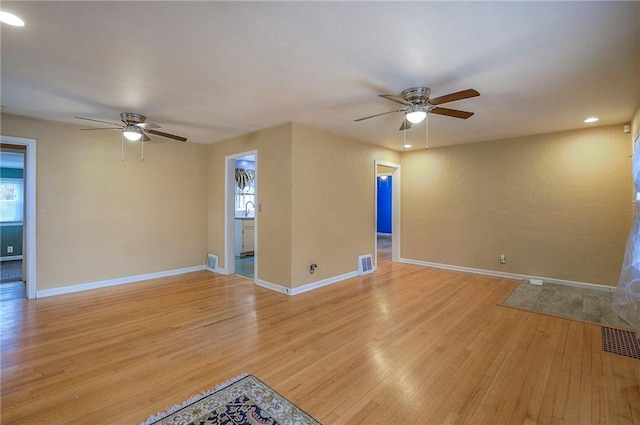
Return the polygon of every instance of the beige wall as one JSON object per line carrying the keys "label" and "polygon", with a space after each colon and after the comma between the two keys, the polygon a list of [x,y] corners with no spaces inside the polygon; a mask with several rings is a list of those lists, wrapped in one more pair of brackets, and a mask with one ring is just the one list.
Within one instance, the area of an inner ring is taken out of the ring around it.
{"label": "beige wall", "polygon": [[[631,184],[629,135],[622,132],[622,125],[611,126],[404,153],[402,157],[402,241],[401,254],[403,258],[576,281],[616,285],[632,217],[630,188]],[[507,264],[502,265],[498,262],[500,254],[507,254]]]}
{"label": "beige wall", "polygon": [[395,170],[396,168],[382,165],[378,165],[377,168],[377,174],[392,174]]}
{"label": "beige wall", "polygon": [[[156,137],[147,146],[144,163],[139,161],[139,144],[127,144],[124,163],[120,161],[120,138],[116,132],[81,132],[78,126],[2,114],[2,134],[37,139],[37,262],[38,290],[194,266],[204,264],[206,251],[219,254],[224,268],[224,157],[251,150],[258,150],[258,201],[264,205],[258,216],[259,277],[263,280],[292,288],[356,270],[356,256],[374,251],[374,160],[402,163],[402,257],[439,263],[615,285],[631,220],[630,189],[629,135],[622,132],[621,125],[404,153],[395,152],[297,124],[286,124],[209,146],[188,143],[182,144]],[[507,254],[507,265],[499,265],[498,255]],[[309,274],[309,264],[319,264],[314,276]],[[638,112],[633,122],[633,135],[638,131]]]}
{"label": "beige wall", "polygon": [[[393,151],[329,133],[296,123],[293,127],[293,190],[292,200],[293,210],[292,233],[292,281],[294,287],[351,272],[357,270],[357,256],[374,252],[375,226],[375,174],[374,160],[399,163],[399,154]],[[312,276],[308,271],[311,263],[317,264],[318,268]]]}
{"label": "beige wall", "polygon": [[209,221],[208,232],[208,251],[220,255],[220,265],[227,268],[227,260],[224,255],[224,234],[225,160],[226,156],[253,150],[258,150],[257,178],[258,186],[258,202],[262,204],[264,210],[256,215],[258,230],[258,279],[289,287],[291,283],[291,166],[291,123],[278,126],[208,146],[209,187],[208,206]]}
{"label": "beige wall", "polygon": [[157,137],[145,146],[145,162],[140,162],[140,144],[127,144],[124,163],[120,161],[121,139],[117,131],[80,131],[80,126],[2,114],[2,135],[36,139],[37,165],[37,265],[37,291],[46,289],[202,265],[206,257],[206,193],[207,178],[206,147],[198,144],[180,143]]}
{"label": "beige wall", "polygon": [[[357,267],[357,255],[374,252],[374,186],[375,180],[374,159],[399,162],[399,155],[391,151],[295,123],[290,123],[209,146],[209,251],[221,256],[221,265],[225,268],[224,247],[224,165],[226,156],[253,150],[258,151],[258,201],[263,207],[263,211],[257,213],[258,227],[258,279],[290,288],[355,271]],[[308,272],[311,263],[319,264],[313,276]]]}

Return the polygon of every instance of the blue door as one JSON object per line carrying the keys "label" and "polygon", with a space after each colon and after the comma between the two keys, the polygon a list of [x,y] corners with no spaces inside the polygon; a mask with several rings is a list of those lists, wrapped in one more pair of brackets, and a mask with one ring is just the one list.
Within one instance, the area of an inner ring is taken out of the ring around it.
{"label": "blue door", "polygon": [[377,233],[392,233],[392,176],[379,176],[377,179],[378,190],[377,205]]}

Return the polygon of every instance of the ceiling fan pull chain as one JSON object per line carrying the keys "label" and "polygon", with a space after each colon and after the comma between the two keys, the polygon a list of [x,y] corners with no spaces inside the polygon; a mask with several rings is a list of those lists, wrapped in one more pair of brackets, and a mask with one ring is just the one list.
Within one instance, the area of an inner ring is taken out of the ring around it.
{"label": "ceiling fan pull chain", "polygon": [[141,160],[143,163],[144,159],[144,141],[141,140],[140,142],[141,144]]}
{"label": "ceiling fan pull chain", "polygon": [[429,114],[427,114],[425,121],[425,131],[426,145],[426,149],[430,148],[429,147]]}
{"label": "ceiling fan pull chain", "polygon": [[[406,124],[403,131],[403,147],[404,149],[407,145],[406,138],[406,133],[407,131]],[[405,119],[406,121],[406,118]]]}
{"label": "ceiling fan pull chain", "polygon": [[121,132],[121,162],[125,161],[124,160],[124,136]]}

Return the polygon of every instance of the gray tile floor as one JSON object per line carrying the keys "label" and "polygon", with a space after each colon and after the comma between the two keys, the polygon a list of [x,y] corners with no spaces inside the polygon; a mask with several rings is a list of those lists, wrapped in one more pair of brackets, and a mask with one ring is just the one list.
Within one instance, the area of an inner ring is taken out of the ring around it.
{"label": "gray tile floor", "polygon": [[598,324],[615,328],[633,330],[630,325],[613,312],[611,305],[612,291],[582,288],[546,283],[542,286],[531,285],[528,281],[523,281],[502,305],[518,308],[535,312],[568,318],[574,320]]}
{"label": "gray tile floor", "polygon": [[250,279],[254,279],[254,259],[253,255],[248,257],[235,257],[235,273],[242,276],[246,277]]}

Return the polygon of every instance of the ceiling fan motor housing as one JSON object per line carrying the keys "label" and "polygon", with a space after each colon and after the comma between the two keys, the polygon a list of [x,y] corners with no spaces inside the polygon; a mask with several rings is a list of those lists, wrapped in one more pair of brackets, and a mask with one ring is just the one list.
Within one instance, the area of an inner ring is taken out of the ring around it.
{"label": "ceiling fan motor housing", "polygon": [[133,125],[143,123],[146,121],[146,117],[143,115],[135,113],[124,112],[120,114],[120,115],[123,122],[128,125]]}
{"label": "ceiling fan motor housing", "polygon": [[415,87],[411,88],[402,91],[401,96],[410,103],[414,104],[427,105],[431,91],[428,87]]}

